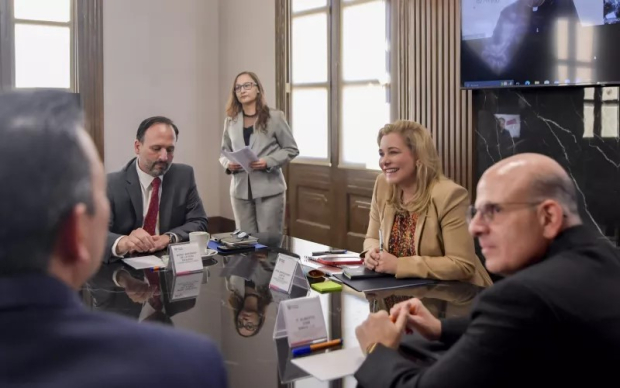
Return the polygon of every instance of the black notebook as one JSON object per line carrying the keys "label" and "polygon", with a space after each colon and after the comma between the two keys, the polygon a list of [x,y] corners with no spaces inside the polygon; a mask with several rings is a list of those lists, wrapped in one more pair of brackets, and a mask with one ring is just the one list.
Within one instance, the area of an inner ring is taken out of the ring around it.
{"label": "black notebook", "polygon": [[374,278],[378,277],[395,276],[390,274],[380,272],[376,272],[367,268],[364,266],[353,268],[348,268],[344,269],[343,274],[346,278],[354,280],[357,279]]}
{"label": "black notebook", "polygon": [[436,281],[430,279],[412,278],[395,278],[394,275],[381,277],[369,278],[350,279],[342,275],[335,275],[333,276],[348,286],[359,292],[390,289],[413,287],[436,283]]}

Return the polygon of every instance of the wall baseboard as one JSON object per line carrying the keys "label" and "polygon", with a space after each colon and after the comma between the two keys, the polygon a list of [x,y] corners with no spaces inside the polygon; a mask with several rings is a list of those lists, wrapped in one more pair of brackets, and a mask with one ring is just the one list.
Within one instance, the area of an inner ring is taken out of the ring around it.
{"label": "wall baseboard", "polygon": [[219,233],[231,232],[235,230],[235,221],[224,217],[218,216],[208,217],[208,230],[210,234]]}

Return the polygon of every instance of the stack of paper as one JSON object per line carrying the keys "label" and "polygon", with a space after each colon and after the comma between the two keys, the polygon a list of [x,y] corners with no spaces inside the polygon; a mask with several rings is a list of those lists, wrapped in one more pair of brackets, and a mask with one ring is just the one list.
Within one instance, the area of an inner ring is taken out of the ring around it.
{"label": "stack of paper", "polygon": [[158,257],[152,255],[150,256],[145,256],[132,258],[122,259],[124,263],[138,270],[142,269],[146,269],[158,267],[165,267],[166,265],[163,260]]}
{"label": "stack of paper", "polygon": [[222,155],[226,157],[230,161],[237,164],[241,165],[246,172],[252,171],[252,168],[250,166],[251,163],[259,160],[256,154],[247,146],[239,150],[233,152],[222,150]]}
{"label": "stack of paper", "polygon": [[328,381],[337,379],[348,376],[353,375],[361,365],[365,358],[359,347],[353,347],[310,356],[293,359],[292,363],[319,380]]}
{"label": "stack of paper", "polygon": [[317,269],[325,273],[332,275],[339,274],[343,274],[343,269],[338,267],[332,266],[327,266],[307,258],[310,256],[301,257],[300,261],[303,266],[308,267],[313,269]]}

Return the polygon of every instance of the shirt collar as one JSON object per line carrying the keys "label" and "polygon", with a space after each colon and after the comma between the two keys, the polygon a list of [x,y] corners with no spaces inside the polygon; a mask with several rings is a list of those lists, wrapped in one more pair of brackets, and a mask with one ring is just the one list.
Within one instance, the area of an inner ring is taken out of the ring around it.
{"label": "shirt collar", "polygon": [[0,276],[0,316],[4,310],[13,309],[50,307],[65,308],[82,308],[82,304],[79,299],[76,292],[59,280],[47,274],[39,273],[29,273],[3,277]]}
{"label": "shirt collar", "polygon": [[609,242],[604,236],[595,234],[589,227],[582,225],[578,225],[566,229],[559,234],[554,240],[549,247],[545,257],[549,257],[554,256],[564,251],[572,249],[579,246],[588,245],[594,245],[601,241],[605,241]]}
{"label": "shirt collar", "polygon": [[[149,188],[152,183],[154,179],[154,177],[149,174],[146,173],[140,169],[139,164],[138,158],[136,158],[136,164],[135,162],[137,172],[141,186],[146,190]],[[159,177],[163,184],[164,174]]]}

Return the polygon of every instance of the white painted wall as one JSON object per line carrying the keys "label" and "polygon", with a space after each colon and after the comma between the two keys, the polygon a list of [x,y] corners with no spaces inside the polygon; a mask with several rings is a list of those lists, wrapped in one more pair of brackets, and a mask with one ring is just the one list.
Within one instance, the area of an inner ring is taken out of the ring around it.
{"label": "white painted wall", "polygon": [[220,215],[220,191],[212,182],[220,182],[218,162],[220,132],[219,59],[219,0],[105,0],[104,5],[104,59],[105,167],[108,172],[120,169],[134,155],[133,144],[137,127],[142,120],[153,115],[162,115],[171,118],[179,126],[180,134],[174,161],[194,166],[198,188],[209,216]]}
{"label": "white painted wall", "polygon": [[222,216],[233,219],[229,193],[230,177],[226,176],[218,162],[225,105],[234,76],[245,69],[256,72],[263,82],[269,105],[275,106],[275,0],[105,0],[104,5],[104,60],[105,166],[108,172],[120,169],[133,155],[133,142],[138,125],[144,118],[155,115],[163,115],[172,118],[181,130],[174,161],[192,165],[195,170],[198,188],[209,216]]}
{"label": "white painted wall", "polygon": [[[275,0],[221,0],[220,5],[220,100],[220,133],[225,117],[225,107],[235,75],[243,71],[252,71],[256,73],[263,84],[269,105],[275,108]],[[234,219],[230,201],[229,188],[231,177],[226,175],[220,168],[220,203],[221,215],[227,218]]]}

